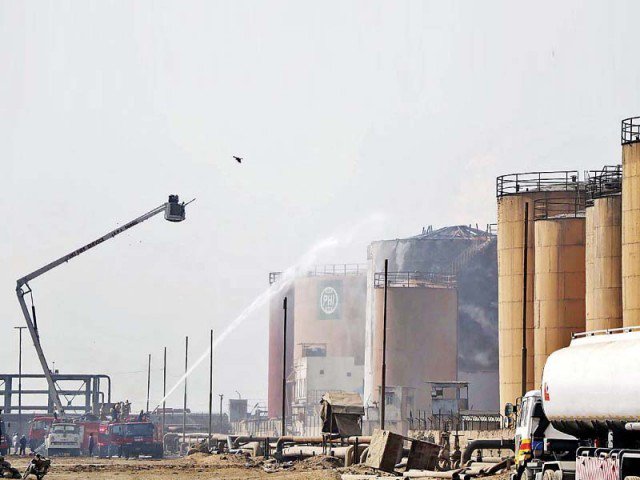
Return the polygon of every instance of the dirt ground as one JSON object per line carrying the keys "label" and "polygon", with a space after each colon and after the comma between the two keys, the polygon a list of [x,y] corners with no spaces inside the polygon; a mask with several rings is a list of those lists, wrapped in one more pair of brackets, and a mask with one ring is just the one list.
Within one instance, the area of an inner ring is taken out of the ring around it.
{"label": "dirt ground", "polygon": [[[260,462],[247,461],[244,457],[232,455],[210,455],[197,454],[184,458],[156,460],[148,459],[129,459],[66,458],[56,457],[52,458],[52,467],[45,479],[50,480],[85,479],[92,480],[124,480],[128,479],[145,480],[174,480],[178,478],[237,480],[269,479],[276,480],[339,480],[341,475],[328,463],[308,461],[296,462],[290,469],[268,473],[264,471]],[[30,459],[22,457],[9,456],[5,458],[22,473]]]}
{"label": "dirt ground", "polygon": [[[113,459],[54,457],[52,461],[52,468],[44,480],[69,480],[73,479],[100,480],[173,480],[185,478],[215,480],[249,480],[260,479],[281,480],[341,480],[341,473],[356,474],[373,474],[373,470],[363,465],[348,467],[338,467],[335,459],[324,457],[315,457],[294,463],[289,468],[268,473],[263,469],[264,463],[260,460],[250,459],[237,455],[213,455],[195,454],[184,458],[156,460],[150,459]],[[29,461],[28,457],[7,456],[6,459],[22,473]],[[509,476],[505,474],[501,476],[486,477],[482,480],[507,480]],[[392,477],[388,474],[376,472],[380,475]]]}

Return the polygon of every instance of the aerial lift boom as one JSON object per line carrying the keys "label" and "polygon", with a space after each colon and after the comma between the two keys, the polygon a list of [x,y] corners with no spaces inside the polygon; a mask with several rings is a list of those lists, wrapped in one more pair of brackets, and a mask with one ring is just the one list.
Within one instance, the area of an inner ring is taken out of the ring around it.
{"label": "aerial lift boom", "polygon": [[185,206],[192,202],[180,203],[177,195],[170,195],[167,202],[142,215],[122,226],[54,261],[17,280],[16,292],[19,303],[32,339],[42,368],[48,384],[49,395],[53,403],[54,412],[61,415],[65,412],[55,385],[53,374],[49,368],[40,343],[34,304],[29,310],[25,301],[25,295],[33,293],[28,283],[56,267],[91,249],[164,211],[166,221],[179,222],[185,219]]}

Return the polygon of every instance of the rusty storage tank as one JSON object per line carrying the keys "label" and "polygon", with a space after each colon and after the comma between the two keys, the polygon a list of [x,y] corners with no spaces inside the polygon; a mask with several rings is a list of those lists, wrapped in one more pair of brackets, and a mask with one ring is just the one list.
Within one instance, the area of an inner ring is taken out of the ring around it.
{"label": "rusty storage tank", "polygon": [[367,283],[367,312],[365,348],[365,391],[363,399],[368,406],[374,401],[374,370],[373,349],[375,345],[373,337],[376,312],[381,308],[377,298],[379,294],[374,286],[376,274],[383,271],[385,258],[389,263],[389,271],[430,272],[456,276],[458,307],[458,326],[457,345],[451,345],[452,350],[457,348],[458,364],[457,379],[469,382],[469,402],[476,410],[495,411],[499,408],[498,391],[498,315],[497,239],[494,225],[488,225],[484,228],[468,225],[453,225],[435,229],[430,226],[423,228],[421,233],[410,237],[374,241],[368,246],[367,255],[369,263]]}
{"label": "rusty storage tank", "polygon": [[288,377],[293,370],[294,330],[294,320],[295,298],[293,285],[278,285],[282,280],[279,272],[271,272],[268,278],[272,288],[282,287],[280,291],[271,298],[269,309],[269,330],[268,395],[267,407],[269,418],[281,417],[282,402],[283,336],[284,318],[283,303],[284,297],[287,297],[287,375]]}
{"label": "rusty storage tank", "polygon": [[583,332],[585,328],[585,199],[583,195],[576,195],[574,199],[562,198],[549,198],[539,199],[534,202],[535,234],[535,275],[534,298],[534,354],[535,388],[540,388],[543,370],[547,357],[555,351],[569,345],[573,333]]}
{"label": "rusty storage tank", "polygon": [[[522,395],[523,306],[526,300],[526,329],[527,367],[525,383],[526,391],[534,388],[534,351],[533,318],[535,243],[533,204],[535,200],[549,196],[570,198],[584,186],[579,180],[577,171],[554,171],[550,172],[516,173],[497,177],[496,188],[498,217],[498,315],[500,404],[513,403]],[[523,299],[524,273],[524,229],[525,205],[529,206],[527,250],[527,299]]]}
{"label": "rusty storage tank", "polygon": [[[417,410],[431,412],[431,399],[424,382],[431,381],[451,381],[457,379],[457,350],[453,348],[457,343],[458,326],[457,322],[458,302],[455,277],[450,275],[414,272],[388,272],[387,319],[386,384],[388,388],[402,388],[413,392],[413,398],[406,403],[406,416],[411,410],[415,416]],[[373,362],[373,393],[374,403],[380,403],[383,332],[384,284],[384,273],[377,272],[375,276],[375,306]]]}
{"label": "rusty storage tank", "polygon": [[364,365],[364,340],[366,293],[366,265],[350,264],[320,266],[295,279],[295,294],[294,361],[309,355],[308,349],[321,349],[323,352],[314,351],[310,354],[332,357],[353,357],[356,365]]}
{"label": "rusty storage tank", "polygon": [[586,242],[585,249],[586,270],[585,289],[586,319],[586,331],[616,328],[622,327],[622,292],[621,249],[622,165],[614,166],[606,166],[601,170],[587,172]]}
{"label": "rusty storage tank", "polygon": [[622,261],[623,317],[623,326],[640,326],[640,116],[623,120],[621,130],[623,175],[622,192]]}

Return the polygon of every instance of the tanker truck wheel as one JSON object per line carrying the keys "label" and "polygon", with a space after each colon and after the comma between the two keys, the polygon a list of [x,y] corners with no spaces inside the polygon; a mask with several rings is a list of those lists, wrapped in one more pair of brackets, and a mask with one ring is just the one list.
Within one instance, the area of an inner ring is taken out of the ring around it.
{"label": "tanker truck wheel", "polygon": [[543,474],[542,480],[562,480],[562,474],[560,471],[554,470],[546,470]]}
{"label": "tanker truck wheel", "polygon": [[640,480],[640,476],[627,476],[623,478],[625,479],[623,480]]}

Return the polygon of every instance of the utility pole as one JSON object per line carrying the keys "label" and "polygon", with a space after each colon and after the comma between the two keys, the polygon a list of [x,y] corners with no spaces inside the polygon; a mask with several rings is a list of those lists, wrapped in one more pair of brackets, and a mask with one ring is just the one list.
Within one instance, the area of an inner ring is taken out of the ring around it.
{"label": "utility pole", "polygon": [[220,400],[219,414],[220,424],[220,433],[224,432],[223,431],[223,420],[222,413],[223,403],[223,399],[224,395],[223,394],[219,394]]}
{"label": "utility pole", "polygon": [[284,297],[283,304],[284,316],[283,339],[283,351],[282,374],[282,396],[281,417],[282,415],[281,424],[281,436],[286,435],[286,368],[287,346],[287,297]]}
{"label": "utility pole", "polygon": [[527,337],[526,326],[527,321],[526,317],[527,313],[527,284],[528,262],[528,231],[529,203],[525,201],[524,222],[524,241],[523,264],[523,286],[522,321],[522,356],[521,373],[522,377],[521,382],[522,397],[527,393]]}
{"label": "utility pole", "polygon": [[19,359],[18,390],[18,417],[19,433],[22,434],[23,433],[22,412],[22,330],[28,328],[24,326],[13,327],[19,331]]}
{"label": "utility pole", "polygon": [[187,382],[188,360],[188,341],[189,339],[187,335],[185,338],[185,370],[184,389],[183,412],[183,419],[182,423],[183,431],[182,440],[183,448],[186,443],[186,422],[187,400]]}
{"label": "utility pole", "polygon": [[164,347],[164,353],[163,358],[164,356],[163,367],[163,396],[162,409],[163,407],[162,416],[162,430],[161,437],[164,438],[165,430],[165,421],[166,401],[165,396],[166,398],[166,391],[167,369],[167,349],[168,348]]}
{"label": "utility pole", "polygon": [[209,383],[209,414],[208,437],[208,447],[211,448],[212,424],[212,397],[213,375],[213,347],[214,333],[212,328],[210,331],[210,348]]}
{"label": "utility pole", "polygon": [[148,366],[147,387],[146,409],[147,415],[149,412],[150,390],[150,384],[151,364],[151,354],[148,354]]}
{"label": "utility pole", "polygon": [[387,301],[388,279],[388,259],[385,259],[384,268],[384,292],[383,315],[383,334],[382,357],[382,363],[381,394],[380,405],[381,403],[380,414],[380,427],[383,431],[385,427],[386,394],[386,353],[387,331]]}

